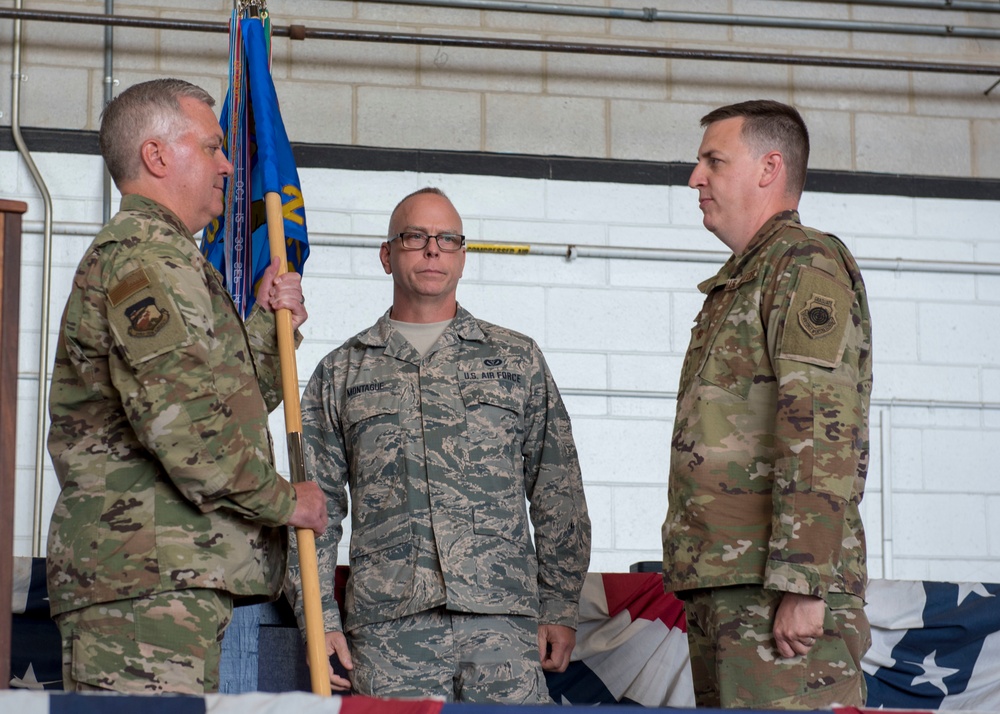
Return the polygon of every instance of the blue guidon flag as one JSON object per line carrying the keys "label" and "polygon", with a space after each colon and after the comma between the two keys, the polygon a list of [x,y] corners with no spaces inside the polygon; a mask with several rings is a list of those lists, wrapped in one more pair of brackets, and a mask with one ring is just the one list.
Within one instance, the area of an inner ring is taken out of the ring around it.
{"label": "blue guidon flag", "polygon": [[245,16],[248,11],[233,11],[230,29],[230,83],[220,120],[225,137],[225,148],[234,168],[234,176],[227,180],[225,212],[205,228],[201,248],[205,256],[221,273],[241,315],[245,319],[255,303],[256,286],[270,261],[264,194],[273,192],[281,196],[288,271],[301,273],[309,251],[304,204],[293,153],[281,118],[277,97],[270,73],[270,22],[266,9],[251,17]]}
{"label": "blue guidon flag", "polygon": [[1000,584],[984,583],[874,580],[869,585],[866,612],[872,625],[873,645],[863,660],[868,687],[867,708],[883,707],[901,709],[956,709],[1000,712]]}

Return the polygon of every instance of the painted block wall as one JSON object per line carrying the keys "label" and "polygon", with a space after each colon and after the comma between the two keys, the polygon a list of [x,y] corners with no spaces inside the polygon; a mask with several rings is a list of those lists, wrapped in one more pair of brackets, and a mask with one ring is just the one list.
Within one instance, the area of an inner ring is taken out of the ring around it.
{"label": "painted block wall", "polygon": [[[340,234],[378,236],[385,231],[389,210],[402,195],[425,184],[441,185],[454,197],[471,239],[718,251],[717,263],[470,254],[459,299],[477,315],[528,333],[541,343],[571,410],[594,523],[594,570],[623,570],[637,560],[658,560],[673,396],[692,319],[701,301],[694,287],[726,258],[722,246],[702,228],[693,192],[685,188],[469,176],[306,169],[302,174],[314,244],[305,284],[312,315],[298,361],[302,382],[324,353],[376,319],[388,305],[392,288],[377,262],[376,249],[318,245]],[[720,104],[756,97],[773,97],[799,106],[813,134],[812,169],[955,178],[1000,178],[1000,91],[986,92],[995,77],[704,61],[648,59],[356,42],[294,41],[274,39],[274,72],[290,138],[305,143],[665,161],[692,161],[701,135],[698,118]],[[992,446],[1000,429],[999,276],[980,273],[866,269],[875,325],[875,399],[872,416],[873,459],[865,510],[873,576],[1000,581],[1000,495]],[[755,52],[773,52],[994,65],[1000,57],[998,40],[609,20],[340,0],[269,0],[275,24],[317,28]],[[976,201],[808,192],[801,207],[805,222],[841,235],[858,257],[1000,265],[1000,199]],[[26,20],[23,30],[20,124],[26,128],[95,131],[103,99],[103,27]],[[22,277],[16,553],[31,552],[41,305],[41,206],[29,176],[14,153],[0,151],[0,196],[29,202]],[[50,350],[73,268],[100,224],[101,166],[97,156],[42,154],[35,156],[55,201]],[[181,76],[222,97],[226,79],[225,35],[120,27],[114,31],[114,81],[119,89],[153,77]],[[946,25],[996,30],[1000,14],[773,0],[645,0],[642,4],[669,11]],[[116,0],[117,15],[226,22],[230,0]],[[104,13],[103,0],[26,0],[29,10]],[[12,20],[0,20],[0,69],[11,69]],[[43,450],[46,465],[41,512],[46,521],[57,487]],[[11,85],[0,81],[0,127],[11,124]],[[631,7],[625,0],[577,0],[574,5]],[[279,462],[285,460],[280,416],[273,420]]]}
{"label": "painted block wall", "polygon": [[[391,304],[391,279],[383,273],[376,254],[391,209],[402,195],[425,185],[442,186],[462,213],[469,240],[682,249],[717,252],[718,260],[704,263],[469,253],[459,301],[479,317],[525,332],[540,342],[571,413],[593,522],[593,570],[624,571],[634,562],[660,559],[659,527],[665,515],[668,448],[674,410],[673,398],[692,320],[701,303],[695,285],[715,272],[726,256],[722,244],[702,228],[693,190],[682,187],[567,182],[466,175],[305,169],[301,174],[313,244],[303,287],[311,313],[297,357],[303,387],[321,356],[375,321]],[[872,464],[863,508],[873,577],[1000,581],[1000,495],[993,448],[1000,433],[1000,368],[997,364],[1000,277],[970,273],[942,273],[880,268],[864,270],[874,321],[875,384],[871,422]],[[887,258],[979,264],[981,270],[1000,264],[1000,202],[807,193],[800,208],[805,222],[839,234],[859,259]],[[40,311],[41,208],[17,155],[0,152],[0,192],[29,203],[22,275],[16,553],[30,554]],[[92,156],[41,153],[36,159],[55,201],[50,351],[74,267],[100,221],[100,159]],[[46,522],[58,489],[46,453],[43,513]],[[281,413],[271,418],[280,469],[287,472]],[[335,246],[343,235],[370,237],[370,247]]]}
{"label": "painted block wall", "polygon": [[[813,168],[939,176],[1000,177],[1000,91],[991,89],[996,72],[981,75],[688,59],[675,59],[319,39],[295,41],[279,36],[272,42],[273,70],[291,138],[303,142],[388,147],[674,161],[692,161],[700,134],[697,119],[716,106],[762,96],[793,103],[803,112],[814,136]],[[1000,39],[962,36],[961,31],[997,33],[1000,13],[784,0],[585,0],[560,4],[634,10],[648,6],[667,13],[923,26],[938,36],[874,32],[632,20],[342,0],[271,0],[268,4],[275,27],[297,24],[316,30],[567,43],[662,49],[992,66],[1000,62]],[[26,19],[22,24],[22,126],[96,130],[104,98],[104,27]],[[227,82],[226,34],[132,27],[114,28],[114,82],[121,88],[155,77],[176,76],[195,82],[220,98]],[[232,0],[115,0],[116,16],[226,24]],[[105,0],[26,0],[25,8],[34,11],[104,14]],[[12,20],[0,20],[0,70],[11,68]],[[1,124],[10,124],[10,83],[0,82]],[[958,29],[941,37],[946,26]]]}

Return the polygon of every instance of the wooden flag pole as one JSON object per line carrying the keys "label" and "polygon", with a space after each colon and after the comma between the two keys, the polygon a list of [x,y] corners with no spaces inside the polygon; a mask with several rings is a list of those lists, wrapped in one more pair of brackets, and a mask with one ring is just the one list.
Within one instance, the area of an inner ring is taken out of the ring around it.
{"label": "wooden flag pole", "polygon": [[[330,697],[331,691],[327,668],[328,656],[326,651],[316,549],[314,532],[307,528],[296,528],[306,631],[306,644],[310,665],[310,675],[313,693]],[[284,410],[290,472],[293,482],[305,481],[305,472],[302,444],[302,423],[294,339],[290,309],[278,309],[275,314],[281,371]],[[280,259],[279,275],[288,272],[281,196],[274,192],[269,192],[264,195],[271,257]]]}

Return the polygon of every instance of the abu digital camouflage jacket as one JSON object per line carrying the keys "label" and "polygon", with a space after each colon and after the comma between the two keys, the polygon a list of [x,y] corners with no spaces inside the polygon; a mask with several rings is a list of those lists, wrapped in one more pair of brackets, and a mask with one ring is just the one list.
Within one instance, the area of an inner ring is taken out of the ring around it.
{"label": "abu digital camouflage jacket", "polygon": [[280,399],[277,350],[273,318],[259,309],[244,326],[216,270],[204,260],[191,234],[174,214],[151,200],[127,194],[119,212],[97,236],[79,264],[61,324],[52,380],[48,446],[62,490],[53,511],[48,540],[48,590],[53,614],[98,603],[193,587],[214,588],[239,596],[273,597],[280,591],[286,560],[286,523],[295,508],[293,488],[275,471],[267,415]]}
{"label": "abu digital camouflage jacket", "polygon": [[475,319],[460,306],[454,320],[424,359],[390,323],[387,313],[374,325],[329,354],[317,367],[303,396],[303,428],[307,474],[320,483],[328,497],[330,523],[326,534],[316,540],[326,631],[342,629],[334,592],[334,570],[350,493],[351,507],[350,574],[346,594],[346,629],[392,619],[439,606],[466,612],[539,616],[539,623],[577,626],[578,600],[590,556],[590,525],[570,420],[538,346],[526,336]]}
{"label": "abu digital camouflage jacket", "polygon": [[868,467],[869,449],[868,419],[872,379],[870,314],[864,285],[856,262],[838,238],[801,225],[796,211],[773,216],[741,254],[732,256],[715,277],[698,286],[707,297],[696,322],[681,376],[671,454],[668,513],[663,528],[665,585],[671,591],[744,584],[823,597],[833,606],[861,606],[866,588],[865,537],[859,511]]}

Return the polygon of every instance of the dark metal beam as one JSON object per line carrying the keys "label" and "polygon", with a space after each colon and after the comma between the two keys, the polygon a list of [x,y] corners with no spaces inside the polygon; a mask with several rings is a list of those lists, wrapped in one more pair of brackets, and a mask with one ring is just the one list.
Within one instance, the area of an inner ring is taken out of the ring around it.
{"label": "dark metal beam", "polygon": [[[272,25],[272,34],[298,40],[310,39],[424,45],[440,47],[458,47],[669,59],[813,66],[853,69],[866,69],[991,76],[1000,77],[1000,66],[825,56],[682,49],[659,47],[545,41],[537,40],[492,38],[310,28],[295,24],[287,26]],[[186,20],[170,20],[142,17],[98,14],[0,9],[0,19],[13,19],[169,30],[228,33],[228,23]]]}

